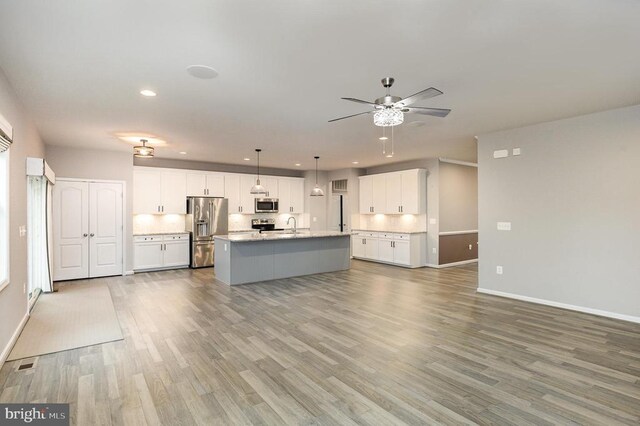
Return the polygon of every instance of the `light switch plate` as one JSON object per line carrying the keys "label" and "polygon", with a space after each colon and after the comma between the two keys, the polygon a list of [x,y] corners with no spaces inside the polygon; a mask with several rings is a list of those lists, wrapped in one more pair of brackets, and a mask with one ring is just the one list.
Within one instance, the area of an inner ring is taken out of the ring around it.
{"label": "light switch plate", "polygon": [[506,150],[495,150],[493,154],[494,159],[500,158],[504,158],[509,156],[509,151],[505,149]]}
{"label": "light switch plate", "polygon": [[26,236],[26,226],[24,225],[20,226],[19,227],[19,236],[22,237]]}
{"label": "light switch plate", "polygon": [[512,155],[515,156],[519,156],[521,153],[521,149],[519,148],[514,148],[512,151]]}
{"label": "light switch plate", "polygon": [[436,224],[436,219],[434,218],[430,218],[429,220],[429,224],[434,225]]}
{"label": "light switch plate", "polygon": [[501,275],[503,274],[503,267],[501,266],[496,266],[496,274]]}
{"label": "light switch plate", "polygon": [[511,229],[511,222],[497,222],[497,230],[502,231],[510,231]]}

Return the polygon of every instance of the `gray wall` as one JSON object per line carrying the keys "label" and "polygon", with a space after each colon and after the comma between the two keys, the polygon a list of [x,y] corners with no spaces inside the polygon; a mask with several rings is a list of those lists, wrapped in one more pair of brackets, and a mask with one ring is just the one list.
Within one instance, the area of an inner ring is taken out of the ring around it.
{"label": "gray wall", "polygon": [[478,225],[478,194],[477,167],[454,164],[441,161],[439,168],[440,232],[471,230],[476,230]]}
{"label": "gray wall", "polygon": [[[640,105],[486,135],[479,138],[479,174],[480,288],[633,317],[640,321],[640,169]],[[521,156],[493,159],[494,150],[521,148]],[[512,221],[512,231],[496,231],[496,221]],[[496,265],[504,266],[504,275],[496,275]]]}
{"label": "gray wall", "polygon": [[[330,192],[327,178],[328,174],[324,171],[318,171],[318,185],[324,190],[325,196],[323,197],[315,197],[310,196],[311,191],[315,185],[315,170],[304,172],[305,181],[304,188],[305,203],[304,207],[305,211],[309,216],[309,227],[312,231],[327,230],[327,209]],[[316,219],[314,223],[314,218]]]}
{"label": "gray wall", "polygon": [[58,178],[96,179],[101,180],[120,180],[126,182],[126,201],[125,205],[126,221],[126,229],[125,240],[126,248],[125,271],[133,271],[133,238],[132,234],[133,224],[132,204],[133,200],[133,157],[132,153],[99,150],[81,149],[47,145],[46,152],[46,158]]}
{"label": "gray wall", "polygon": [[10,273],[10,284],[0,292],[0,354],[6,350],[12,336],[27,312],[27,296],[22,289],[28,280],[27,257],[27,237],[19,237],[19,227],[27,224],[27,199],[26,158],[30,156],[43,158],[45,153],[44,145],[34,125],[20,103],[1,69],[0,70],[0,112],[12,125],[14,129],[14,142],[10,150],[10,199],[9,203],[10,227],[9,259]]}
{"label": "gray wall", "polygon": [[[255,161],[249,162],[245,165],[226,164],[220,163],[170,159],[156,158],[149,159],[139,158],[134,158],[132,163],[136,166],[142,166],[194,170],[211,171],[252,174],[256,173],[257,165]],[[261,174],[277,176],[304,177],[304,171],[262,167],[260,169]]]}

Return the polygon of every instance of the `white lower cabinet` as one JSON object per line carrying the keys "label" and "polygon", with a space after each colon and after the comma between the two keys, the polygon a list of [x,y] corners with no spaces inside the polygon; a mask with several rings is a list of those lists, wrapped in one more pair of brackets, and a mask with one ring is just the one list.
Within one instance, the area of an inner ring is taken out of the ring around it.
{"label": "white lower cabinet", "polygon": [[134,237],[134,271],[143,271],[184,267],[188,266],[190,258],[189,247],[189,234],[169,234],[165,235],[140,235]]}
{"label": "white lower cabinet", "polygon": [[426,233],[417,233],[413,234],[399,233],[357,231],[352,234],[352,256],[355,258],[409,267],[413,268],[425,266],[426,262]]}

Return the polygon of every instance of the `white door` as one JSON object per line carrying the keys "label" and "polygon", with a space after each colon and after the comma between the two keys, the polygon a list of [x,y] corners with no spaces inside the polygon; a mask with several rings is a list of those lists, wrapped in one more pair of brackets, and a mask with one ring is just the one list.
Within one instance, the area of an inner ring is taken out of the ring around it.
{"label": "white door", "polygon": [[359,180],[359,208],[361,214],[371,214],[373,205],[372,200],[373,195],[372,194],[373,187],[372,186],[373,181],[371,177],[361,177]]}
{"label": "white door", "polygon": [[138,243],[134,244],[134,269],[137,270],[152,269],[163,268],[163,242],[154,242],[152,243]]}
{"label": "white door", "polygon": [[161,213],[162,196],[161,189],[161,171],[147,168],[135,168],[133,174],[133,214],[153,214]]}
{"label": "white door", "polygon": [[295,179],[291,181],[290,193],[291,213],[304,213],[304,201],[305,197],[304,190],[304,179]]}
{"label": "white door", "polygon": [[352,246],[352,257],[366,258],[365,242],[365,238],[362,236],[356,235],[351,236]]}
{"label": "white door", "polygon": [[91,182],[89,188],[89,277],[97,277],[123,274],[123,249],[122,245],[123,223],[123,189],[121,183],[103,183]]}
{"label": "white door", "polygon": [[189,246],[189,241],[177,241],[175,242],[168,242],[164,243],[164,250],[163,254],[164,258],[163,265],[165,267],[184,266],[189,264],[190,259]]}
{"label": "white door", "polygon": [[402,173],[392,173],[387,175],[386,176],[386,202],[385,213],[390,214],[398,214],[402,212],[401,209],[403,200],[402,197],[403,194],[402,189]]}
{"label": "white door", "polygon": [[393,262],[398,264],[409,265],[411,264],[410,247],[410,241],[394,241],[394,258]]}
{"label": "white door", "polygon": [[86,278],[89,274],[89,184],[85,182],[70,182],[58,180],[53,190],[53,277],[54,281]]}
{"label": "white door", "polygon": [[399,173],[402,178],[401,191],[402,195],[402,213],[409,214],[416,214],[425,213],[420,211],[420,201],[421,195],[419,194],[420,184],[420,175],[418,170],[412,170],[410,171],[404,171]]}
{"label": "white door", "polygon": [[217,173],[211,173],[206,175],[206,189],[207,187],[206,195],[213,197],[225,197],[225,179],[223,174]]}
{"label": "white door", "polygon": [[186,196],[207,196],[206,190],[207,186],[207,178],[206,174],[202,173],[187,173],[186,180]]}
{"label": "white door", "polygon": [[186,214],[186,188],[187,184],[185,172],[177,171],[161,171],[161,190],[162,194],[161,213],[168,214]]}
{"label": "white door", "polygon": [[[226,174],[224,181],[224,189],[225,187],[224,195],[228,200],[228,208],[229,214],[241,213],[240,186],[240,175],[234,174]],[[246,190],[249,191],[250,188]]]}
{"label": "white door", "polygon": [[378,260],[385,262],[394,263],[394,254],[393,241],[381,239],[379,240],[378,253]]}
{"label": "white door", "polygon": [[386,207],[386,175],[373,175],[372,180],[372,199],[373,213],[385,213]]}

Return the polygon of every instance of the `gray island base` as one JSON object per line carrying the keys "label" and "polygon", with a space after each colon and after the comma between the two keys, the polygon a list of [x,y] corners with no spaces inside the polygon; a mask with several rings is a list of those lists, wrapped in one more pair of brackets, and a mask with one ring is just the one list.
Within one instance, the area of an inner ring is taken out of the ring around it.
{"label": "gray island base", "polygon": [[335,271],[350,269],[350,234],[335,232],[312,232],[293,234],[272,234],[228,235],[215,237],[215,273],[218,280],[230,285],[235,285]]}

